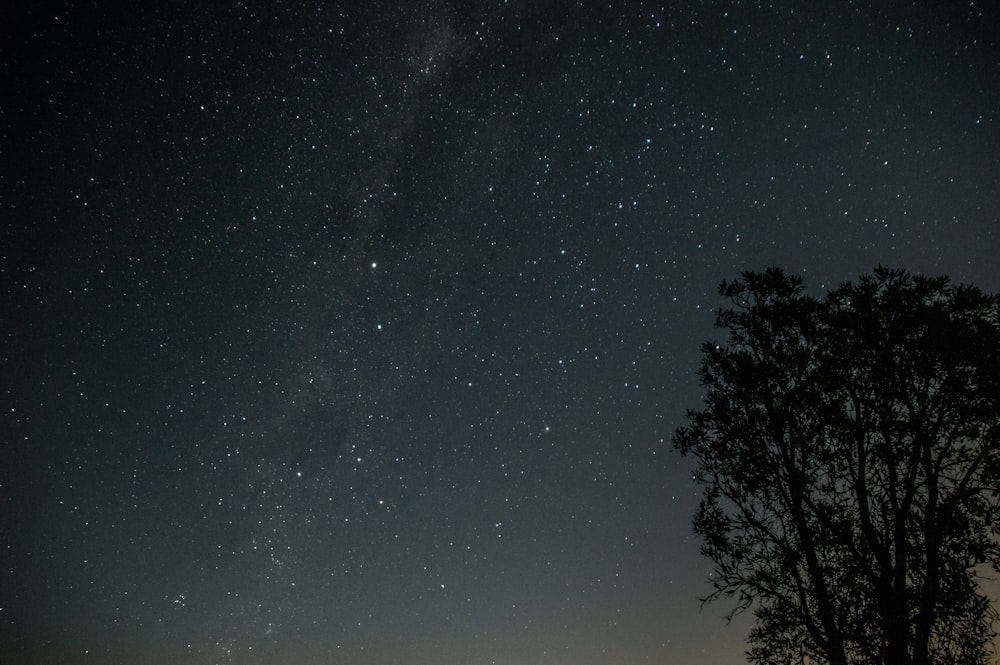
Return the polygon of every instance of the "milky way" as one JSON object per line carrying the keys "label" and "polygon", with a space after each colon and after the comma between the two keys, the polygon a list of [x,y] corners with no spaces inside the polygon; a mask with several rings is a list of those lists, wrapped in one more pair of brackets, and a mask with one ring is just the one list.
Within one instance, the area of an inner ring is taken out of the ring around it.
{"label": "milky way", "polygon": [[208,2],[209,8],[141,3],[25,9],[5,23],[0,181],[2,188],[2,563],[0,660],[13,663],[598,664],[730,663],[741,659],[747,623],[724,624],[725,605],[699,609],[709,569],[689,528],[698,493],[669,438],[701,396],[696,372],[700,342],[711,338],[716,284],[743,271],[778,264],[819,292],[883,263],[1000,290],[1000,119],[998,14],[985,4],[829,3],[672,3],[438,2],[419,3]]}

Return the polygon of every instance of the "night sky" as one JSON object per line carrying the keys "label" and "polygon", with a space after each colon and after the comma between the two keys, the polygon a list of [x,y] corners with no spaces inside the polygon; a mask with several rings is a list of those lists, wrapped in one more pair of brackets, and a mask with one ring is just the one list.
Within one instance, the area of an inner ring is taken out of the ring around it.
{"label": "night sky", "polygon": [[773,264],[802,276],[817,295],[882,263],[1000,290],[1000,11],[994,2],[407,2],[137,2],[5,9],[0,47],[0,390],[0,662],[13,664],[564,665],[719,664],[741,662],[747,621],[725,626],[725,603],[699,608],[710,569],[689,526],[699,493],[669,440],[687,408],[699,407],[698,344],[711,337],[718,281]]}

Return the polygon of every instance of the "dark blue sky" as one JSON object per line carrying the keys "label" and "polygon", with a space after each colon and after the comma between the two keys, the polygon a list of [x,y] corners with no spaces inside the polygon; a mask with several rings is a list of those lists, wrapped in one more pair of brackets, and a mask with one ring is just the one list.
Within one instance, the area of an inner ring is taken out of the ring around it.
{"label": "dark blue sky", "polygon": [[3,662],[597,665],[729,663],[740,658],[745,625],[724,626],[725,605],[698,610],[709,568],[689,530],[698,492],[669,441],[686,408],[699,406],[698,344],[711,336],[718,281],[778,264],[819,292],[883,263],[1000,290],[1000,56],[997,8],[989,3],[541,2],[322,3],[227,1],[207,5],[78,3],[27,9],[5,21],[2,45],[0,316],[2,336],[0,658]]}

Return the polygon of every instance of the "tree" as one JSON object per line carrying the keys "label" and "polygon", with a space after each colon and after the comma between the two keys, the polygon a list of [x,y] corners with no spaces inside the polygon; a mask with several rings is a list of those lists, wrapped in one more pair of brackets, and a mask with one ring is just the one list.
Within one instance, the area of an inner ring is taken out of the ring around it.
{"label": "tree", "polygon": [[704,409],[687,412],[687,424],[674,434],[674,447],[695,460],[694,480],[705,490],[693,523],[703,540],[702,553],[714,563],[709,599],[734,598],[736,613],[751,609],[756,616],[747,657],[754,663],[802,663],[919,665],[986,662],[992,651],[994,608],[979,588],[978,575],[990,567],[1000,571],[1000,503],[1000,297],[972,287],[882,267],[817,299],[806,294],[801,279],[774,268],[720,285],[720,294],[734,305],[719,312],[716,325],[729,331],[728,344],[705,343],[700,374],[706,391]]}

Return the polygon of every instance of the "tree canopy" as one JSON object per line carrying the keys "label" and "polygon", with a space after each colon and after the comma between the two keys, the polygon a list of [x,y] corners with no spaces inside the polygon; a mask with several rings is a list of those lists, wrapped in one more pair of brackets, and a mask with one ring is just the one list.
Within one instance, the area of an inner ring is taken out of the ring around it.
{"label": "tree canopy", "polygon": [[718,313],[716,325],[728,331],[727,343],[704,343],[700,375],[705,389],[704,408],[688,412],[687,424],[674,434],[674,447],[695,460],[695,481],[704,488],[693,529],[703,538],[702,553],[714,563],[709,601],[728,596],[736,601],[733,613],[751,609],[755,616],[748,655],[752,662],[919,665],[987,662],[992,650],[994,607],[979,587],[979,574],[1000,568],[1000,491],[1000,297],[970,286],[881,267],[818,298],[807,295],[801,279],[774,268],[720,285],[720,294],[732,303]]}

